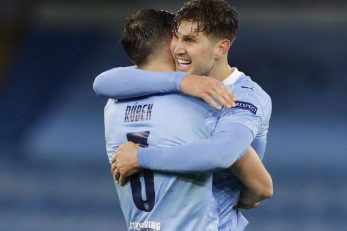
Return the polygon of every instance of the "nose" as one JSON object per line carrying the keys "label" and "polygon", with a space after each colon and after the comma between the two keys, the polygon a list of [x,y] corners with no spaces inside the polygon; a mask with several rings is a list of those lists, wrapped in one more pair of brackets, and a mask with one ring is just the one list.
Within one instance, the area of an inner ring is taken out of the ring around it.
{"label": "nose", "polygon": [[178,38],[174,38],[172,41],[171,47],[172,49],[172,53],[175,55],[181,55],[185,53],[185,50],[184,45]]}

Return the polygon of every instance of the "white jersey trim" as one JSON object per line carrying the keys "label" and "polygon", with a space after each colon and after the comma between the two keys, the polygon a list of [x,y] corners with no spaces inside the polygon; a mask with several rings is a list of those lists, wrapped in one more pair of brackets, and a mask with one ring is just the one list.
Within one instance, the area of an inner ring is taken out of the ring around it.
{"label": "white jersey trim", "polygon": [[245,74],[241,72],[235,67],[233,67],[232,70],[232,72],[223,82],[224,85],[231,85],[235,83],[242,75],[243,75]]}

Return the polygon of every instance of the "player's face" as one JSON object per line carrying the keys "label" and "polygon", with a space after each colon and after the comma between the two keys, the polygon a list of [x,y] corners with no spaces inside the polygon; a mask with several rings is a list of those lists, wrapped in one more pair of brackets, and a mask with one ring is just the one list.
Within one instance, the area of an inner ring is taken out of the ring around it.
{"label": "player's face", "polygon": [[176,71],[180,71],[187,72],[198,75],[209,75],[215,64],[215,55],[218,50],[216,41],[205,35],[203,32],[197,33],[197,24],[195,23],[183,21],[178,29],[177,34],[173,37],[170,48],[174,58],[176,66]]}

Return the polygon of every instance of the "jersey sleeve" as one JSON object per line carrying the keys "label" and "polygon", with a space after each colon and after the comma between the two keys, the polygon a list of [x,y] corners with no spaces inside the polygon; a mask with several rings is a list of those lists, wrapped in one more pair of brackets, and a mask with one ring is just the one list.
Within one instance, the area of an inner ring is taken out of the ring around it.
{"label": "jersey sleeve", "polygon": [[[231,109],[227,109],[222,112],[222,116],[219,122],[219,123],[224,124],[233,123],[237,123],[241,124],[249,129],[252,133],[253,139],[255,138],[259,131],[261,127],[262,119],[262,111],[260,110],[254,105],[250,103],[243,101],[236,101],[236,107]],[[249,110],[249,108],[253,108],[258,111],[252,111],[253,109]]]}
{"label": "jersey sleeve", "polygon": [[272,108],[271,99],[262,89],[254,87],[246,87],[239,85],[236,87],[231,89],[237,97],[236,106],[230,109],[226,108],[223,108],[220,123],[239,123],[247,127],[252,133],[254,139],[259,134],[263,135],[264,131],[267,133],[268,126]]}
{"label": "jersey sleeve", "polygon": [[214,132],[213,136],[207,139],[193,142],[174,147],[164,148],[155,148],[151,147],[145,148],[140,148],[138,154],[138,160],[141,167],[154,170],[174,172],[182,173],[211,171],[228,168],[236,161],[241,158],[245,151],[250,145],[253,140],[252,132],[244,125],[237,123],[228,123],[218,123]]}
{"label": "jersey sleeve", "polygon": [[[267,98],[259,100],[258,96],[245,90],[240,90],[236,107],[230,109],[224,108],[218,121],[212,136],[207,139],[185,144],[180,146],[167,148],[154,148],[140,149],[138,155],[139,164],[144,168],[163,171],[178,172],[192,172],[213,171],[228,168],[236,161],[242,158],[245,151],[255,139],[259,132],[263,130],[264,123],[266,123],[268,108],[262,105],[269,105]],[[259,151],[264,152],[266,144],[266,135],[265,138],[254,143]]]}
{"label": "jersey sleeve", "polygon": [[180,72],[152,72],[146,71],[139,69],[135,66],[129,67],[120,67],[109,70],[98,75],[94,81],[93,86],[94,91],[98,96],[116,99],[124,99],[143,96],[160,93],[175,93],[180,91],[180,83],[186,73]]}

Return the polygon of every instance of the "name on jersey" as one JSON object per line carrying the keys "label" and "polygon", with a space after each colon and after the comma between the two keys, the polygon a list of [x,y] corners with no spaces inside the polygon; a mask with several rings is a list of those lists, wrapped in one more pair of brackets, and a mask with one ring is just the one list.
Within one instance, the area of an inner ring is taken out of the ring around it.
{"label": "name on jersey", "polygon": [[147,231],[160,231],[160,222],[152,221],[146,221],[142,222],[130,222],[129,226],[129,230]]}
{"label": "name on jersey", "polygon": [[250,103],[241,101],[237,101],[235,102],[236,104],[235,108],[245,109],[253,113],[254,114],[256,114],[258,109],[257,107]]}
{"label": "name on jersey", "polygon": [[142,104],[142,105],[135,103],[135,105],[129,105],[126,107],[124,121],[125,123],[134,122],[151,120],[151,116],[152,112],[153,104]]}

